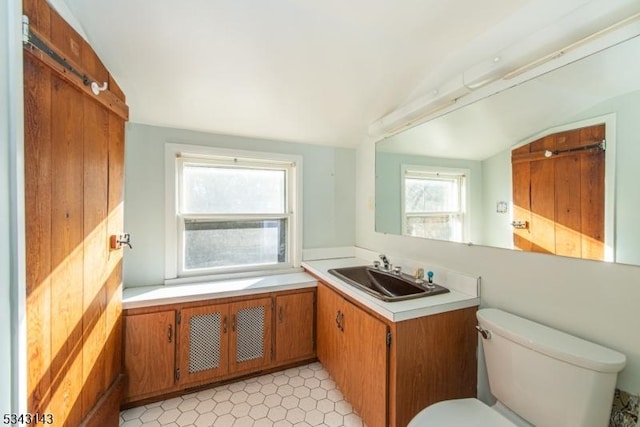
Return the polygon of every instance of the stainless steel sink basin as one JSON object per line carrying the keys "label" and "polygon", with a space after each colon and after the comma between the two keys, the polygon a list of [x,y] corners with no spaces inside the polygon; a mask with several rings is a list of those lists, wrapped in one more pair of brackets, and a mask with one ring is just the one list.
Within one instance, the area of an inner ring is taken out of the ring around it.
{"label": "stainless steel sink basin", "polygon": [[331,269],[328,272],[349,284],[379,299],[386,301],[398,301],[435,295],[449,292],[449,290],[441,286],[434,284],[429,287],[424,284],[418,284],[412,277],[402,274],[397,274],[380,270],[369,266],[359,266],[355,267],[350,267]]}

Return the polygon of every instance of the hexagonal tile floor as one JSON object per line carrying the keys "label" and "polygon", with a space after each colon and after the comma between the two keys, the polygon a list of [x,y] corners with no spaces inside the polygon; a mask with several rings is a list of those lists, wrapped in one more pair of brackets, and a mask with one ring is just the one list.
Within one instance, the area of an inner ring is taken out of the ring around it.
{"label": "hexagonal tile floor", "polygon": [[170,426],[258,427],[307,427],[311,426],[334,427],[367,427],[344,398],[320,363],[313,363],[308,365],[241,381],[183,396],[126,410],[120,413],[120,427]]}

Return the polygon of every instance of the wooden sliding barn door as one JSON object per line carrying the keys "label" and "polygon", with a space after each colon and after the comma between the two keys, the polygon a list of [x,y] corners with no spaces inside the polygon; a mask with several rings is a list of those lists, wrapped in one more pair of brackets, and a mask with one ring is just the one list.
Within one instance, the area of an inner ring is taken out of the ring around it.
{"label": "wooden sliding barn door", "polygon": [[122,287],[121,268],[122,250],[110,250],[108,236],[121,233],[123,225],[123,181],[124,123],[128,116],[123,94],[88,44],[80,37],[42,0],[24,0],[24,13],[29,17],[31,30],[76,69],[81,71],[90,81],[109,82],[109,90],[94,96],[85,83],[32,45],[25,45],[24,59],[26,239],[27,263],[28,410],[32,413],[52,414],[56,425],[117,425],[121,388],[121,299]]}
{"label": "wooden sliding barn door", "polygon": [[605,153],[604,149],[605,125],[603,124],[550,135],[512,151],[512,177],[514,212],[514,227],[514,247],[523,250],[590,259],[604,260],[605,250],[604,240],[605,234]]}

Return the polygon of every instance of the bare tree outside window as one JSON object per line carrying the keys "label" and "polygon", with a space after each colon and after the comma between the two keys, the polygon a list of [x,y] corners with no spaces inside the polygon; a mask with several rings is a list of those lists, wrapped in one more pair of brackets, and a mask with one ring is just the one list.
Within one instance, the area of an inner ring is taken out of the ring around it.
{"label": "bare tree outside window", "polygon": [[407,170],[404,177],[404,204],[403,208],[404,222],[404,235],[454,241],[464,241],[464,188],[465,178],[463,174],[455,174],[433,171]]}
{"label": "bare tree outside window", "polygon": [[182,247],[180,263],[183,272],[210,271],[277,265],[289,262],[291,212],[288,206],[291,164],[256,162],[239,162],[234,159],[213,160],[183,159],[179,161],[180,170],[178,206]]}

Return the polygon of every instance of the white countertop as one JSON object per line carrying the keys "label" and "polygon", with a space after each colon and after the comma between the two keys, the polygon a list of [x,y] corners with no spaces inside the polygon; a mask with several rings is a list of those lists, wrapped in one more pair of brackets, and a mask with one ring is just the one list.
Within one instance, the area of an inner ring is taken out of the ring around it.
{"label": "white countertop", "polygon": [[312,287],[317,285],[316,279],[307,273],[299,272],[258,277],[205,282],[189,284],[150,286],[126,288],[123,292],[123,309],[130,309],[168,304],[183,303],[219,298],[223,298],[281,291]]}
{"label": "white countertop", "polygon": [[411,319],[479,305],[480,299],[477,294],[461,292],[444,283],[436,281],[441,285],[450,289],[449,293],[414,299],[394,302],[388,302],[382,301],[348,284],[329,273],[329,269],[372,264],[369,260],[355,258],[344,258],[308,261],[301,263],[304,268],[368,308],[393,322],[397,322]]}
{"label": "white countertop", "polygon": [[[477,291],[476,278],[455,274],[441,275],[437,283],[449,289],[449,293],[395,302],[384,302],[348,284],[329,273],[328,269],[364,265],[371,265],[370,261],[356,257],[339,258],[306,261],[301,264],[307,270],[371,310],[392,321],[396,322],[473,306],[478,306],[480,302]],[[130,309],[224,298],[314,287],[318,284],[316,278],[304,272],[272,275],[250,278],[243,278],[175,285],[146,286],[126,288],[123,293],[123,309]]]}

